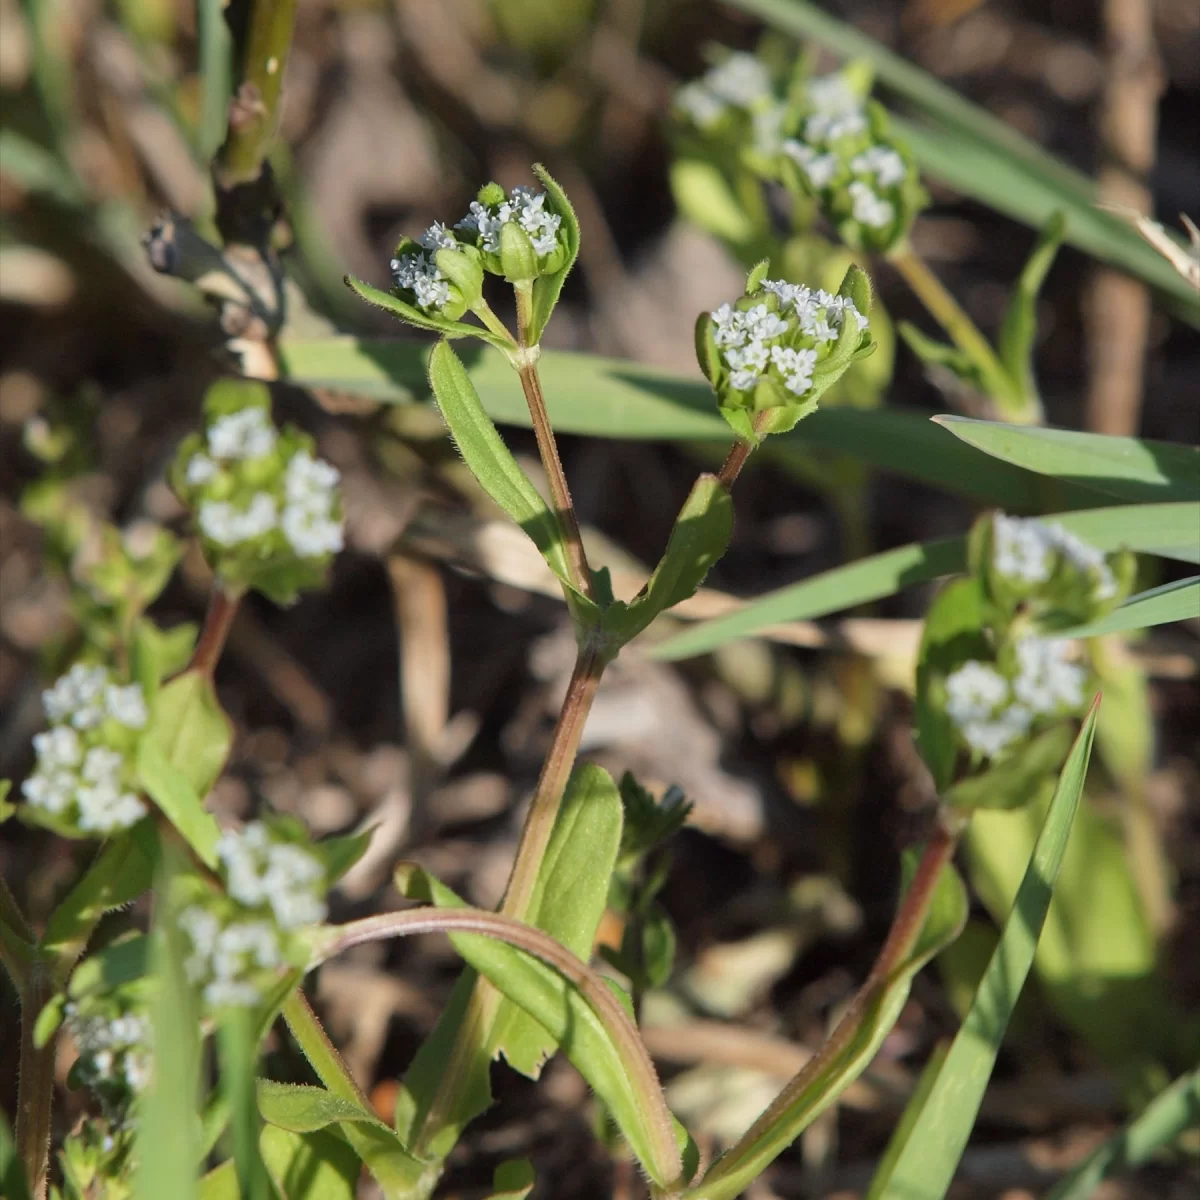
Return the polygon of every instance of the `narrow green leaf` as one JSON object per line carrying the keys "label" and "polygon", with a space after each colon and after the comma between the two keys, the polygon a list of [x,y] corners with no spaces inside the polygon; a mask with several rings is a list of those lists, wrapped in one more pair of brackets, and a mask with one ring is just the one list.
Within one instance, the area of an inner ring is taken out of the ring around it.
{"label": "narrow green leaf", "polygon": [[[754,635],[771,626],[793,620],[813,619],[894,594],[902,589],[966,569],[966,539],[947,539],[915,544],[868,557],[757,598],[733,613],[702,623],[650,649],[650,656],[670,660],[703,654],[727,642]],[[1047,516],[1104,552],[1123,548],[1188,562],[1200,562],[1200,505],[1183,503],[1131,505],[1053,514]]]}
{"label": "narrow green leaf", "polygon": [[196,794],[202,799],[206,796],[223,768],[232,745],[232,725],[218,702],[211,679],[199,671],[187,671],[167,683],[155,697],[149,722],[141,743],[155,742],[167,762],[188,781]]}
{"label": "narrow green leaf", "polygon": [[[568,782],[558,816],[539,871],[525,921],[549,934],[585,963],[591,958],[596,931],[606,906],[613,871],[621,843],[624,810],[616,784],[605,769],[592,764],[581,764],[573,771]],[[557,1048],[556,1042],[537,1021],[515,1005],[506,1002],[498,1013],[492,1036],[493,1055],[500,1052],[513,1068],[532,1079],[538,1079],[544,1064]]]}
{"label": "narrow green leaf", "polygon": [[337,1095],[325,1088],[308,1085],[286,1084],[260,1078],[257,1082],[257,1106],[264,1120],[270,1124],[293,1133],[306,1133],[316,1131],[341,1122],[362,1122],[377,1125],[388,1133],[393,1133],[375,1114],[364,1109],[360,1103]]}
{"label": "narrow green leaf", "polygon": [[291,1200],[355,1200],[361,1167],[357,1154],[344,1140],[329,1133],[296,1134],[268,1125],[262,1131],[260,1140],[261,1154],[280,1195]]}
{"label": "narrow green leaf", "polygon": [[[912,951],[890,976],[859,995],[861,1006],[849,1036],[810,1069],[796,1078],[729,1152],[717,1159],[700,1183],[685,1193],[694,1200],[730,1200],[742,1194],[752,1181],[865,1070],[899,1017],[906,1002],[914,974],[940,950],[956,938],[966,920],[968,906],[965,885],[950,863],[941,870],[925,923]],[[906,869],[916,861],[908,859]]]}
{"label": "narrow green leaf", "polygon": [[967,1016],[927,1096],[921,1097],[920,1114],[883,1187],[872,1186],[872,1195],[891,1200],[939,1200],[946,1195],[971,1132],[1012,1010],[1028,976],[1083,790],[1096,722],[1097,702],[1088,715],[1065,764],[1012,909]]}
{"label": "narrow green leaf", "polygon": [[60,903],[48,922],[42,941],[42,947],[57,954],[62,979],[82,952],[98,922],[105,913],[131,902],[150,887],[157,859],[157,839],[150,822],[143,822],[131,830],[106,842],[82,878]]}
{"label": "narrow green leaf", "polygon": [[560,295],[565,281],[577,258],[580,241],[579,225],[574,210],[562,189],[541,164],[535,164],[533,170],[549,197],[551,209],[562,217],[562,229],[565,233],[568,253],[565,263],[552,275],[537,278],[533,286],[533,311],[529,339],[530,344],[538,344]]}
{"label": "narrow green leaf", "polygon": [[252,1010],[240,1006],[227,1009],[220,1014],[217,1030],[220,1064],[219,1084],[229,1109],[234,1159],[242,1200],[271,1200],[271,1189],[259,1147],[259,1121],[255,1092],[255,1070],[258,1056],[255,1017]]}
{"label": "narrow green leaf", "polygon": [[505,346],[503,340],[483,327],[429,314],[417,307],[406,303],[398,298],[351,276],[347,275],[344,282],[364,300],[376,307],[389,312],[406,323],[425,330],[438,333],[447,338],[477,337],[503,350]]}
{"label": "narrow green leaf", "polygon": [[1124,1128],[1105,1142],[1057,1183],[1044,1200],[1087,1200],[1094,1195],[1102,1181],[1138,1168],[1185,1131],[1200,1127],[1200,1068],[1181,1077],[1164,1090],[1136,1117]]}
{"label": "narrow green leaf", "polygon": [[[472,473],[496,503],[524,529],[560,580],[569,588],[570,573],[559,522],[517,463],[484,410],[474,386],[461,360],[446,341],[441,341],[432,351],[429,362],[429,379],[440,409],[456,445]],[[577,605],[590,606],[590,602],[571,589],[572,598]]]}
{"label": "narrow green leaf", "polygon": [[1014,287],[997,340],[998,355],[1026,403],[1034,406],[1031,411],[1039,413],[1037,385],[1033,367],[1033,357],[1037,333],[1037,300],[1043,283],[1065,234],[1066,222],[1063,213],[1059,210],[1047,221],[1023,270]]}
{"label": "narrow green leaf", "polygon": [[[1092,507],[1104,502],[1103,496],[1077,486],[1021,470],[967,447],[930,422],[927,415],[896,409],[843,408],[824,406],[787,433],[770,438],[769,454],[810,462],[814,453],[835,450],[870,465],[1021,513]],[[558,432],[617,438],[704,440],[727,447],[730,434],[707,383],[652,367],[587,355],[543,350],[538,363],[551,423]],[[286,339],[278,346],[284,372],[295,385],[349,391],[390,403],[421,403],[429,394],[424,347],[411,341],[339,338]],[[499,423],[529,427],[529,412],[505,357],[483,350],[468,359],[468,371],[486,413]]]}
{"label": "narrow green leaf", "polygon": [[146,736],[139,745],[137,761],[138,776],[141,785],[204,864],[214,871],[217,867],[216,846],[220,836],[220,828],[212,814],[205,809],[201,798],[185,774],[166,758],[158,742]]}
{"label": "narrow green leaf", "polygon": [[322,839],[311,846],[311,851],[324,865],[327,879],[331,885],[342,877],[361,857],[368,847],[374,832],[372,828],[360,834],[336,836]]}
{"label": "narrow green leaf", "polygon": [[1149,627],[1173,622],[1200,618],[1200,576],[1193,576],[1134,595],[1106,616],[1088,625],[1066,631],[1061,637],[1088,637]]}
{"label": "narrow green leaf", "polygon": [[1193,446],[1043,427],[1012,425],[942,414],[933,420],[963,441],[999,459],[1042,475],[1063,478],[1126,501],[1183,501],[1200,499],[1200,449]]}
{"label": "narrow green leaf", "polygon": [[168,888],[160,883],[157,894],[162,897],[153,933],[152,965],[158,988],[151,1004],[154,1053],[152,1080],[140,1108],[135,1151],[138,1164],[135,1192],[136,1200],[158,1200],[168,1196],[175,1200],[194,1200],[197,1194],[197,1165],[200,1160],[198,1107],[200,1059],[199,1017],[195,994],[187,982],[183,966],[185,955],[181,934],[167,908]]}
{"label": "narrow green leaf", "polygon": [[733,506],[729,490],[713,475],[704,474],[699,477],[678,516],[671,533],[666,551],[642,591],[628,605],[612,606],[605,614],[604,623],[620,644],[625,644],[641,632],[660,614],[693,595],[700,586],[712,565],[723,555],[731,537],[733,525]]}

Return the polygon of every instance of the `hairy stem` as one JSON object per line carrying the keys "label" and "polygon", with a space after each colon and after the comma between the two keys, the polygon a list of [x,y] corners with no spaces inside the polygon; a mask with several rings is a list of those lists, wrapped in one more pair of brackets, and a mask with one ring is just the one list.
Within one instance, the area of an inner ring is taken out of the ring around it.
{"label": "hairy stem", "polygon": [[[747,460],[757,446],[757,442],[742,438],[738,438],[731,447],[717,477],[727,490],[731,490]],[[754,419],[754,430],[760,434],[769,414],[761,411]]]}
{"label": "hairy stem", "polygon": [[551,492],[551,498],[563,540],[572,584],[578,592],[590,599],[595,599],[590,573],[572,500],[548,415],[536,362],[537,348],[528,345],[527,333],[532,323],[532,283],[514,285],[517,304],[519,343],[524,353],[515,362],[529,410],[540,456]]}
{"label": "hairy stem", "polygon": [[1018,420],[1034,419],[1026,412],[1028,405],[1014,390],[1014,386],[991,344],[925,262],[906,241],[889,254],[888,258],[918,298],[958,348],[965,353],[980,370],[991,399],[1003,415]]}
{"label": "hairy stem", "polygon": [[321,1081],[330,1092],[342,1098],[358,1104],[368,1112],[373,1111],[372,1106],[352,1075],[300,988],[296,988],[282,1006],[281,1013],[293,1036]]}
{"label": "hairy stem", "polygon": [[218,584],[214,583],[209,599],[204,625],[189,668],[198,671],[211,679],[222,653],[239,606],[240,597],[225,592]]}
{"label": "hairy stem", "polygon": [[17,1151],[24,1166],[30,1189],[31,1200],[44,1200],[47,1193],[49,1147],[50,1143],[56,1038],[53,1034],[40,1049],[34,1042],[36,1019],[54,991],[48,964],[34,960],[21,999],[21,1032],[15,1138]]}
{"label": "hairy stem", "polygon": [[216,168],[220,183],[226,188],[255,181],[260,175],[267,152],[276,132],[283,78],[294,31],[296,0],[254,0],[248,20],[241,58],[241,77],[237,93],[230,106],[228,132],[217,159]]}

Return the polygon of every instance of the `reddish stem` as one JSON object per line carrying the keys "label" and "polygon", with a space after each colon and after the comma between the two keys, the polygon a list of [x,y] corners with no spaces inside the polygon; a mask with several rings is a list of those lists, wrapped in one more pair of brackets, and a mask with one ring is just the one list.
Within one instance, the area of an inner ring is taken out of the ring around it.
{"label": "reddish stem", "polygon": [[200,672],[211,679],[224,648],[240,603],[240,595],[231,596],[215,583],[210,595],[204,625],[189,668]]}

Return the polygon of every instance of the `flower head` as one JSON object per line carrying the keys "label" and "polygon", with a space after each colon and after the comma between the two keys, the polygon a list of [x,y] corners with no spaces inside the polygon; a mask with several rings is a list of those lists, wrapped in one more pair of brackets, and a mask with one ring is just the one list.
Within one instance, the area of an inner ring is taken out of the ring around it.
{"label": "flower head", "polygon": [[326,914],[324,895],[326,884],[325,869],[320,860],[301,844],[276,837],[265,823],[255,821],[239,832],[225,832],[217,844],[217,855],[222,865],[229,896],[246,908],[268,908],[280,928],[288,930],[322,921]]}
{"label": "flower head", "polygon": [[1117,597],[1119,589],[1117,578],[1106,556],[1057,522],[1044,522],[1031,518],[1017,518],[998,513],[991,520],[991,565],[993,573],[1009,588],[1022,596],[1045,593],[1051,598],[1056,591],[1069,600],[1079,599],[1087,606],[1105,605]]}
{"label": "flower head", "polygon": [[503,230],[508,226],[526,240],[535,261],[534,266],[538,274],[552,273],[565,261],[567,251],[563,238],[563,215],[552,209],[548,193],[526,186],[518,186],[506,195],[497,185],[487,185],[470,205],[468,212],[454,227],[461,239],[467,241],[481,252],[486,269],[501,274],[511,274],[501,261]]}
{"label": "flower head", "polygon": [[255,1006],[263,997],[266,974],[284,965],[285,961],[279,937],[273,925],[265,920],[227,920],[205,906],[193,905],[183,910],[178,916],[178,925],[190,943],[190,952],[184,963],[184,970],[190,982],[201,986],[204,1001],[210,1008]]}

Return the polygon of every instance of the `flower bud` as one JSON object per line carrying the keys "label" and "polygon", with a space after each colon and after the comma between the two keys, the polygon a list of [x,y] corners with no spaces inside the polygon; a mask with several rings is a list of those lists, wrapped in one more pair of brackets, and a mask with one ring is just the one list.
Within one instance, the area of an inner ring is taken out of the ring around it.
{"label": "flower bud", "polygon": [[478,249],[483,269],[515,282],[554,274],[569,261],[568,225],[550,193],[523,186],[515,188],[508,197],[496,183],[483,186],[464,218],[454,226],[458,237]]}
{"label": "flower bud", "polygon": [[538,274],[537,258],[528,234],[516,222],[510,221],[500,226],[500,259],[505,281],[515,284],[533,280]]}

